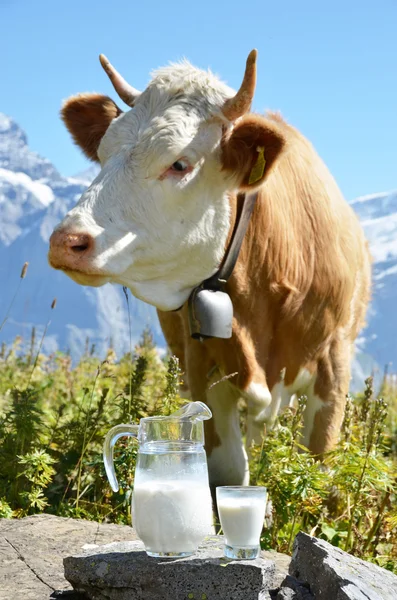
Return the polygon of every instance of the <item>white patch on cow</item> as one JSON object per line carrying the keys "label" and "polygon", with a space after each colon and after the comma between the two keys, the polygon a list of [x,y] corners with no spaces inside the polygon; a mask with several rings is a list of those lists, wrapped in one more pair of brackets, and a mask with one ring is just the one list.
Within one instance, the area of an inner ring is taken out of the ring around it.
{"label": "white patch on cow", "polygon": [[247,416],[246,439],[246,448],[248,452],[253,443],[260,445],[263,433],[263,420],[257,417],[262,414],[270,404],[273,399],[267,386],[255,382],[251,382],[247,389],[242,393],[247,403]]}
{"label": "white patch on cow", "polygon": [[259,423],[266,423],[270,426],[272,426],[280,412],[286,407],[295,405],[299,394],[304,394],[309,389],[314,379],[314,375],[310,373],[307,369],[300,369],[296,378],[289,386],[285,386],[283,378],[275,384],[271,391],[271,401],[269,405],[257,415],[256,420]]}
{"label": "white patch on cow", "polygon": [[292,394],[289,400],[288,407],[296,409],[298,406],[298,398],[297,394]]}
{"label": "white patch on cow", "polygon": [[298,392],[302,394],[308,387],[312,382],[314,378],[314,375],[304,368],[300,369],[296,378],[287,388],[290,393],[294,393]]}
{"label": "white patch on cow", "polygon": [[[140,95],[132,109],[113,120],[101,141],[98,151],[102,169],[92,184],[58,227],[64,229],[91,234],[95,239],[95,250],[84,269],[105,276],[113,282],[128,286],[135,296],[163,310],[177,309],[187,300],[193,288],[216,271],[222,259],[230,224],[230,208],[227,191],[233,189],[232,178],[220,169],[220,142],[222,135],[222,123],[218,118],[225,100],[233,95],[233,91],[210,73],[195,68],[186,62],[158,70],[148,88]],[[175,161],[182,159],[193,167],[189,173],[179,176],[163,176]]]}
{"label": "white patch on cow", "polygon": [[267,386],[265,386],[261,383],[251,382],[246,390],[244,390],[243,394],[246,399],[251,402],[252,406],[258,408],[258,410],[262,410],[267,407],[268,407],[271,402],[272,398],[271,394]]}
{"label": "white patch on cow", "polygon": [[266,386],[253,382],[243,394],[247,402],[247,416],[246,447],[248,451],[253,443],[260,444],[263,433],[263,426],[266,422],[267,427],[272,427],[281,411],[287,406],[296,407],[298,394],[306,393],[314,380],[314,376],[306,369],[301,369],[296,378],[289,386],[285,386],[283,378],[277,383],[270,392]]}
{"label": "white patch on cow", "polygon": [[305,394],[307,397],[307,405],[304,413],[303,422],[303,434],[302,445],[308,447],[313,429],[315,417],[318,411],[323,408],[324,403],[314,392],[314,387],[316,375],[311,373],[306,369],[301,369],[296,378],[289,386],[285,386],[283,381],[278,382],[271,391],[272,401],[270,406],[262,413],[258,415],[257,420],[265,422],[271,427],[274,423],[279,413],[287,406],[297,408],[298,396]]}
{"label": "white patch on cow", "polygon": [[271,396],[272,400],[271,404],[267,410],[263,414],[258,416],[258,419],[261,419],[265,422],[271,427],[272,427],[279,413],[284,407],[289,405],[291,394],[290,390],[284,386],[283,381],[279,381],[273,388],[271,392]]}
{"label": "white patch on cow", "polygon": [[213,449],[208,459],[209,478],[212,485],[249,485],[249,475],[248,458],[242,441],[237,404],[241,392],[228,382],[220,382],[207,392],[207,402],[213,414],[215,430],[220,439],[221,444]]}

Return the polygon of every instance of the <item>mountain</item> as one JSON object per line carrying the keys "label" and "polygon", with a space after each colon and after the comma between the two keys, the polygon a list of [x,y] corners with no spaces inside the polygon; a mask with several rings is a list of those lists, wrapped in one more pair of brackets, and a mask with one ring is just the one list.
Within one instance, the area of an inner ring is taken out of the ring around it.
{"label": "mountain", "polygon": [[[5,315],[19,283],[20,287],[10,314],[0,334],[0,341],[10,342],[18,335],[28,342],[30,338],[32,326],[36,326],[39,336],[50,318],[51,322],[44,343],[44,349],[49,353],[57,348],[70,351],[76,358],[84,351],[87,337],[98,353],[102,356],[111,342],[118,355],[130,349],[127,303],[121,286],[106,285],[101,288],[81,287],[61,273],[50,268],[47,262],[48,241],[54,227],[76,202],[96,173],[97,167],[93,167],[73,178],[63,177],[49,161],[29,149],[26,135],[14,120],[0,113],[0,281],[3,285],[0,300],[0,323]],[[137,342],[145,326],[151,326],[156,344],[165,345],[154,309],[129,295],[132,343]],[[27,276],[21,282],[20,277],[22,265],[29,261]],[[55,310],[50,308],[53,298],[58,298]]]}
{"label": "mountain", "polygon": [[397,284],[397,191],[393,191],[356,198],[351,205],[359,217],[369,244],[373,262],[372,298],[367,320],[368,324],[358,341],[358,347],[374,358],[382,372],[385,365],[392,363],[392,370],[396,372],[397,360],[397,316],[396,312]]}
{"label": "mountain", "polygon": [[[84,351],[87,336],[102,356],[111,341],[118,355],[129,349],[129,330],[126,300],[120,286],[107,285],[101,288],[80,287],[60,272],[50,269],[47,263],[48,239],[54,227],[74,204],[99,171],[96,165],[73,177],[63,177],[48,160],[41,157],[29,148],[26,135],[14,120],[0,113],[0,281],[4,285],[0,300],[0,321],[4,318],[19,281],[21,285],[10,315],[0,334],[0,341],[11,341],[18,334],[28,341],[33,324],[42,332],[50,317],[51,321],[45,341],[45,350],[68,349],[77,357]],[[397,320],[395,314],[395,299],[397,295],[397,191],[358,198],[351,203],[363,225],[373,257],[373,296],[368,317],[368,324],[357,342],[357,350],[353,371],[353,388],[362,387],[363,379],[375,369],[383,370],[384,365],[390,362],[397,364]],[[154,309],[129,295],[133,344],[139,338],[145,326],[151,326],[157,345],[164,347],[164,342]],[[28,260],[29,265],[27,277],[20,282],[21,266]],[[50,307],[53,297],[57,297],[57,307],[51,312]]]}

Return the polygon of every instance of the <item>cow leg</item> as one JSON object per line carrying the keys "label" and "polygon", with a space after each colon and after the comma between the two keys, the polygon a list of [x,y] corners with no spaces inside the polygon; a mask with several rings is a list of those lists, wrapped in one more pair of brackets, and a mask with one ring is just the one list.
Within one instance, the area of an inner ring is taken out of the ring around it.
{"label": "cow leg", "polygon": [[206,401],[212,412],[212,419],[205,422],[205,442],[210,486],[216,520],[215,531],[219,533],[219,518],[216,500],[216,490],[217,486],[234,485],[249,485],[249,470],[248,459],[242,439],[239,415],[237,404],[240,394],[239,390],[227,382],[220,382],[206,392]]}
{"label": "cow leg", "polygon": [[238,401],[241,395],[241,391],[227,380],[220,381],[221,377],[219,370],[206,353],[206,349],[204,345],[196,343],[188,345],[187,359],[188,363],[189,386],[194,400],[204,401],[212,411],[212,418],[204,422],[205,434],[205,447],[207,458],[209,481],[212,496],[215,515],[218,516],[216,502],[216,487],[227,485],[247,485],[249,481],[249,473],[248,460],[242,439],[238,406]]}
{"label": "cow leg", "polygon": [[213,415],[212,419],[206,422],[206,445],[210,485],[213,491],[217,486],[228,485],[247,485],[249,481],[249,475],[248,460],[242,439],[239,414],[237,403],[241,394],[234,386],[227,382],[222,382],[207,390],[207,397],[206,401],[211,410]]}
{"label": "cow leg", "polygon": [[216,487],[222,485],[240,485],[248,482],[248,462],[241,435],[239,413],[237,405],[238,401],[241,396],[241,391],[228,380],[221,381],[222,375],[217,364],[208,351],[208,344],[191,341],[186,346],[186,364],[188,379],[188,386],[192,394],[192,400],[205,402],[212,411],[212,418],[204,422],[205,432],[205,448],[207,456],[210,486],[214,497]]}
{"label": "cow leg", "polygon": [[246,401],[247,405],[246,434],[246,449],[249,454],[252,444],[261,445],[264,432],[264,424],[267,420],[267,415],[272,402],[272,396],[268,388],[265,377],[258,368],[255,374],[255,379],[243,393],[243,396]]}
{"label": "cow leg", "polygon": [[306,392],[308,401],[304,416],[303,444],[315,454],[320,456],[334,447],[337,442],[344,415],[347,394],[349,389],[350,375],[351,344],[349,340],[338,339],[332,342],[327,353],[318,360],[316,377]]}
{"label": "cow leg", "polygon": [[258,404],[254,404],[254,411],[251,410],[251,415],[253,411],[253,418],[249,419],[250,413],[250,404],[247,400],[248,409],[247,426],[247,451],[251,446],[253,442],[256,446],[261,443],[264,432],[264,423],[268,429],[272,428],[280,411],[285,407],[289,405],[291,399],[292,393],[284,384],[285,368],[280,373],[279,379],[270,392],[268,392],[269,396],[269,400],[266,404],[264,403],[258,412]]}
{"label": "cow leg", "polygon": [[272,400],[264,371],[258,362],[255,345],[249,332],[243,327],[239,325],[235,319],[233,326],[233,337],[227,340],[211,339],[208,345],[212,356],[219,368],[220,376],[232,376],[229,381],[233,386],[233,394],[235,398],[242,398],[247,402],[246,449],[250,450],[252,443],[261,444],[263,432],[263,425],[265,421],[264,415]]}

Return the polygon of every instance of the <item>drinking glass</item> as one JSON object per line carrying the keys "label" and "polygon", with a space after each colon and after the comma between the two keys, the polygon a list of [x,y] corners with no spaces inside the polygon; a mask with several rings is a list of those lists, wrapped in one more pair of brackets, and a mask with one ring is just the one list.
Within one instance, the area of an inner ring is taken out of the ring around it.
{"label": "drinking glass", "polygon": [[266,488],[261,486],[221,486],[216,488],[217,505],[222,529],[225,537],[224,555],[228,558],[237,559],[256,559],[260,554],[260,537],[263,526],[266,506],[267,492]]}

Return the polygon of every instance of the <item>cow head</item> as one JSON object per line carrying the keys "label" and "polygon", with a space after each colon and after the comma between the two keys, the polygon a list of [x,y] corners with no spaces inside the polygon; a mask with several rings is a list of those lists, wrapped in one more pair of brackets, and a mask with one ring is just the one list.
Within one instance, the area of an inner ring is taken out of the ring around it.
{"label": "cow head", "polygon": [[[196,69],[187,62],[171,65],[157,71],[145,91],[140,93],[128,84],[102,55],[101,62],[119,95],[131,107],[124,113],[109,97],[98,94],[83,94],[68,99],[62,109],[62,118],[75,141],[90,159],[100,162],[102,169],[76,205],[65,217],[51,236],[49,262],[55,269],[61,269],[78,283],[95,286],[111,281],[127,286],[135,296],[163,310],[177,309],[186,301],[193,288],[216,271],[222,259],[230,227],[230,196],[237,191],[252,191],[262,185],[284,145],[283,135],[276,122],[248,112],[253,98],[256,75],[256,51],[252,51],[248,58],[243,82],[237,95],[211,73]],[[252,173],[260,155],[265,158],[265,167],[252,180]]]}

